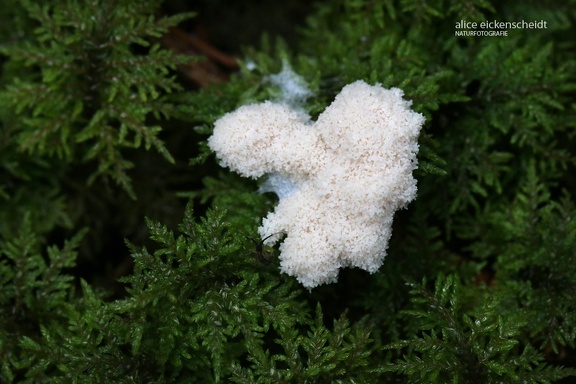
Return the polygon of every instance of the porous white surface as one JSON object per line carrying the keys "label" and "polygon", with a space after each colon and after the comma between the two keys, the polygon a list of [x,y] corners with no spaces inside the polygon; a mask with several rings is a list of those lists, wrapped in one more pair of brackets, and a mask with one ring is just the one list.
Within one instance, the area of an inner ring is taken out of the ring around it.
{"label": "porous white surface", "polygon": [[[412,171],[417,168],[418,136],[425,118],[410,109],[411,102],[403,99],[403,91],[397,88],[385,89],[379,85],[371,86],[360,80],[344,87],[331,105],[313,123],[307,115],[284,104],[268,102],[244,106],[222,117],[215,123],[214,132],[208,141],[210,148],[216,152],[222,166],[226,166],[244,176],[255,178],[268,174],[273,176],[264,186],[264,190],[274,190],[281,198],[275,210],[265,217],[259,230],[262,238],[275,233],[287,235],[280,246],[280,263],[282,271],[297,278],[304,286],[310,288],[337,280],[339,267],[358,267],[372,273],[382,265],[390,236],[394,212],[415,198],[417,189]],[[268,238],[267,243],[277,242],[280,235]]]}

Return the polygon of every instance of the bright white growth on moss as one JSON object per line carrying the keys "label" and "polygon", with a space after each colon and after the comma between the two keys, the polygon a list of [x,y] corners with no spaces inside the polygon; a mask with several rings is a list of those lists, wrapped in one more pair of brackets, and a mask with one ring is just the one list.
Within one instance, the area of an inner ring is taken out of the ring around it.
{"label": "bright white growth on moss", "polygon": [[[382,265],[390,236],[394,212],[415,198],[417,187],[411,172],[417,168],[418,136],[425,118],[410,109],[411,102],[403,99],[403,91],[397,88],[385,89],[379,85],[371,86],[361,80],[345,86],[331,105],[313,123],[306,114],[292,109],[288,105],[269,102],[244,106],[222,117],[215,123],[214,132],[207,142],[220,159],[221,164],[247,177],[257,178],[267,174],[271,175],[261,190],[277,192],[280,200],[274,211],[264,218],[259,231],[262,237],[276,233],[284,233],[286,237],[280,247],[280,263],[282,271],[297,278],[307,288],[337,281],[339,267],[358,267],[372,273]],[[282,235],[275,235],[266,241],[270,244],[278,241]]]}
{"label": "bright white growth on moss", "polygon": [[247,59],[244,64],[246,69],[249,71],[253,71],[254,70],[257,68],[257,64],[251,59]]}

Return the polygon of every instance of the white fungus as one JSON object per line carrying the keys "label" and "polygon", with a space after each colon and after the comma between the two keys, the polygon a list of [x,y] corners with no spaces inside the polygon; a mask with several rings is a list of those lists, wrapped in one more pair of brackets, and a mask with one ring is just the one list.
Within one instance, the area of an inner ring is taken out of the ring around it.
{"label": "white fungus", "polygon": [[[391,227],[394,213],[415,198],[417,187],[411,172],[417,168],[418,136],[425,118],[410,109],[411,102],[403,99],[403,91],[397,88],[385,89],[379,85],[371,86],[360,80],[344,87],[331,105],[313,123],[307,115],[284,104],[268,102],[244,106],[216,121],[213,135],[208,139],[209,146],[217,155],[223,165],[247,177],[257,178],[269,174],[269,178],[260,190],[276,192],[280,199],[274,211],[264,218],[259,231],[262,237],[278,233],[287,235],[280,246],[280,264],[282,272],[294,276],[307,288],[336,281],[340,267],[357,267],[373,273],[382,265],[391,233]],[[279,240],[280,234],[266,240],[269,245]]]}
{"label": "white fungus", "polygon": [[244,64],[246,69],[249,71],[254,71],[256,68],[257,70],[257,64],[251,59],[247,59]]}

